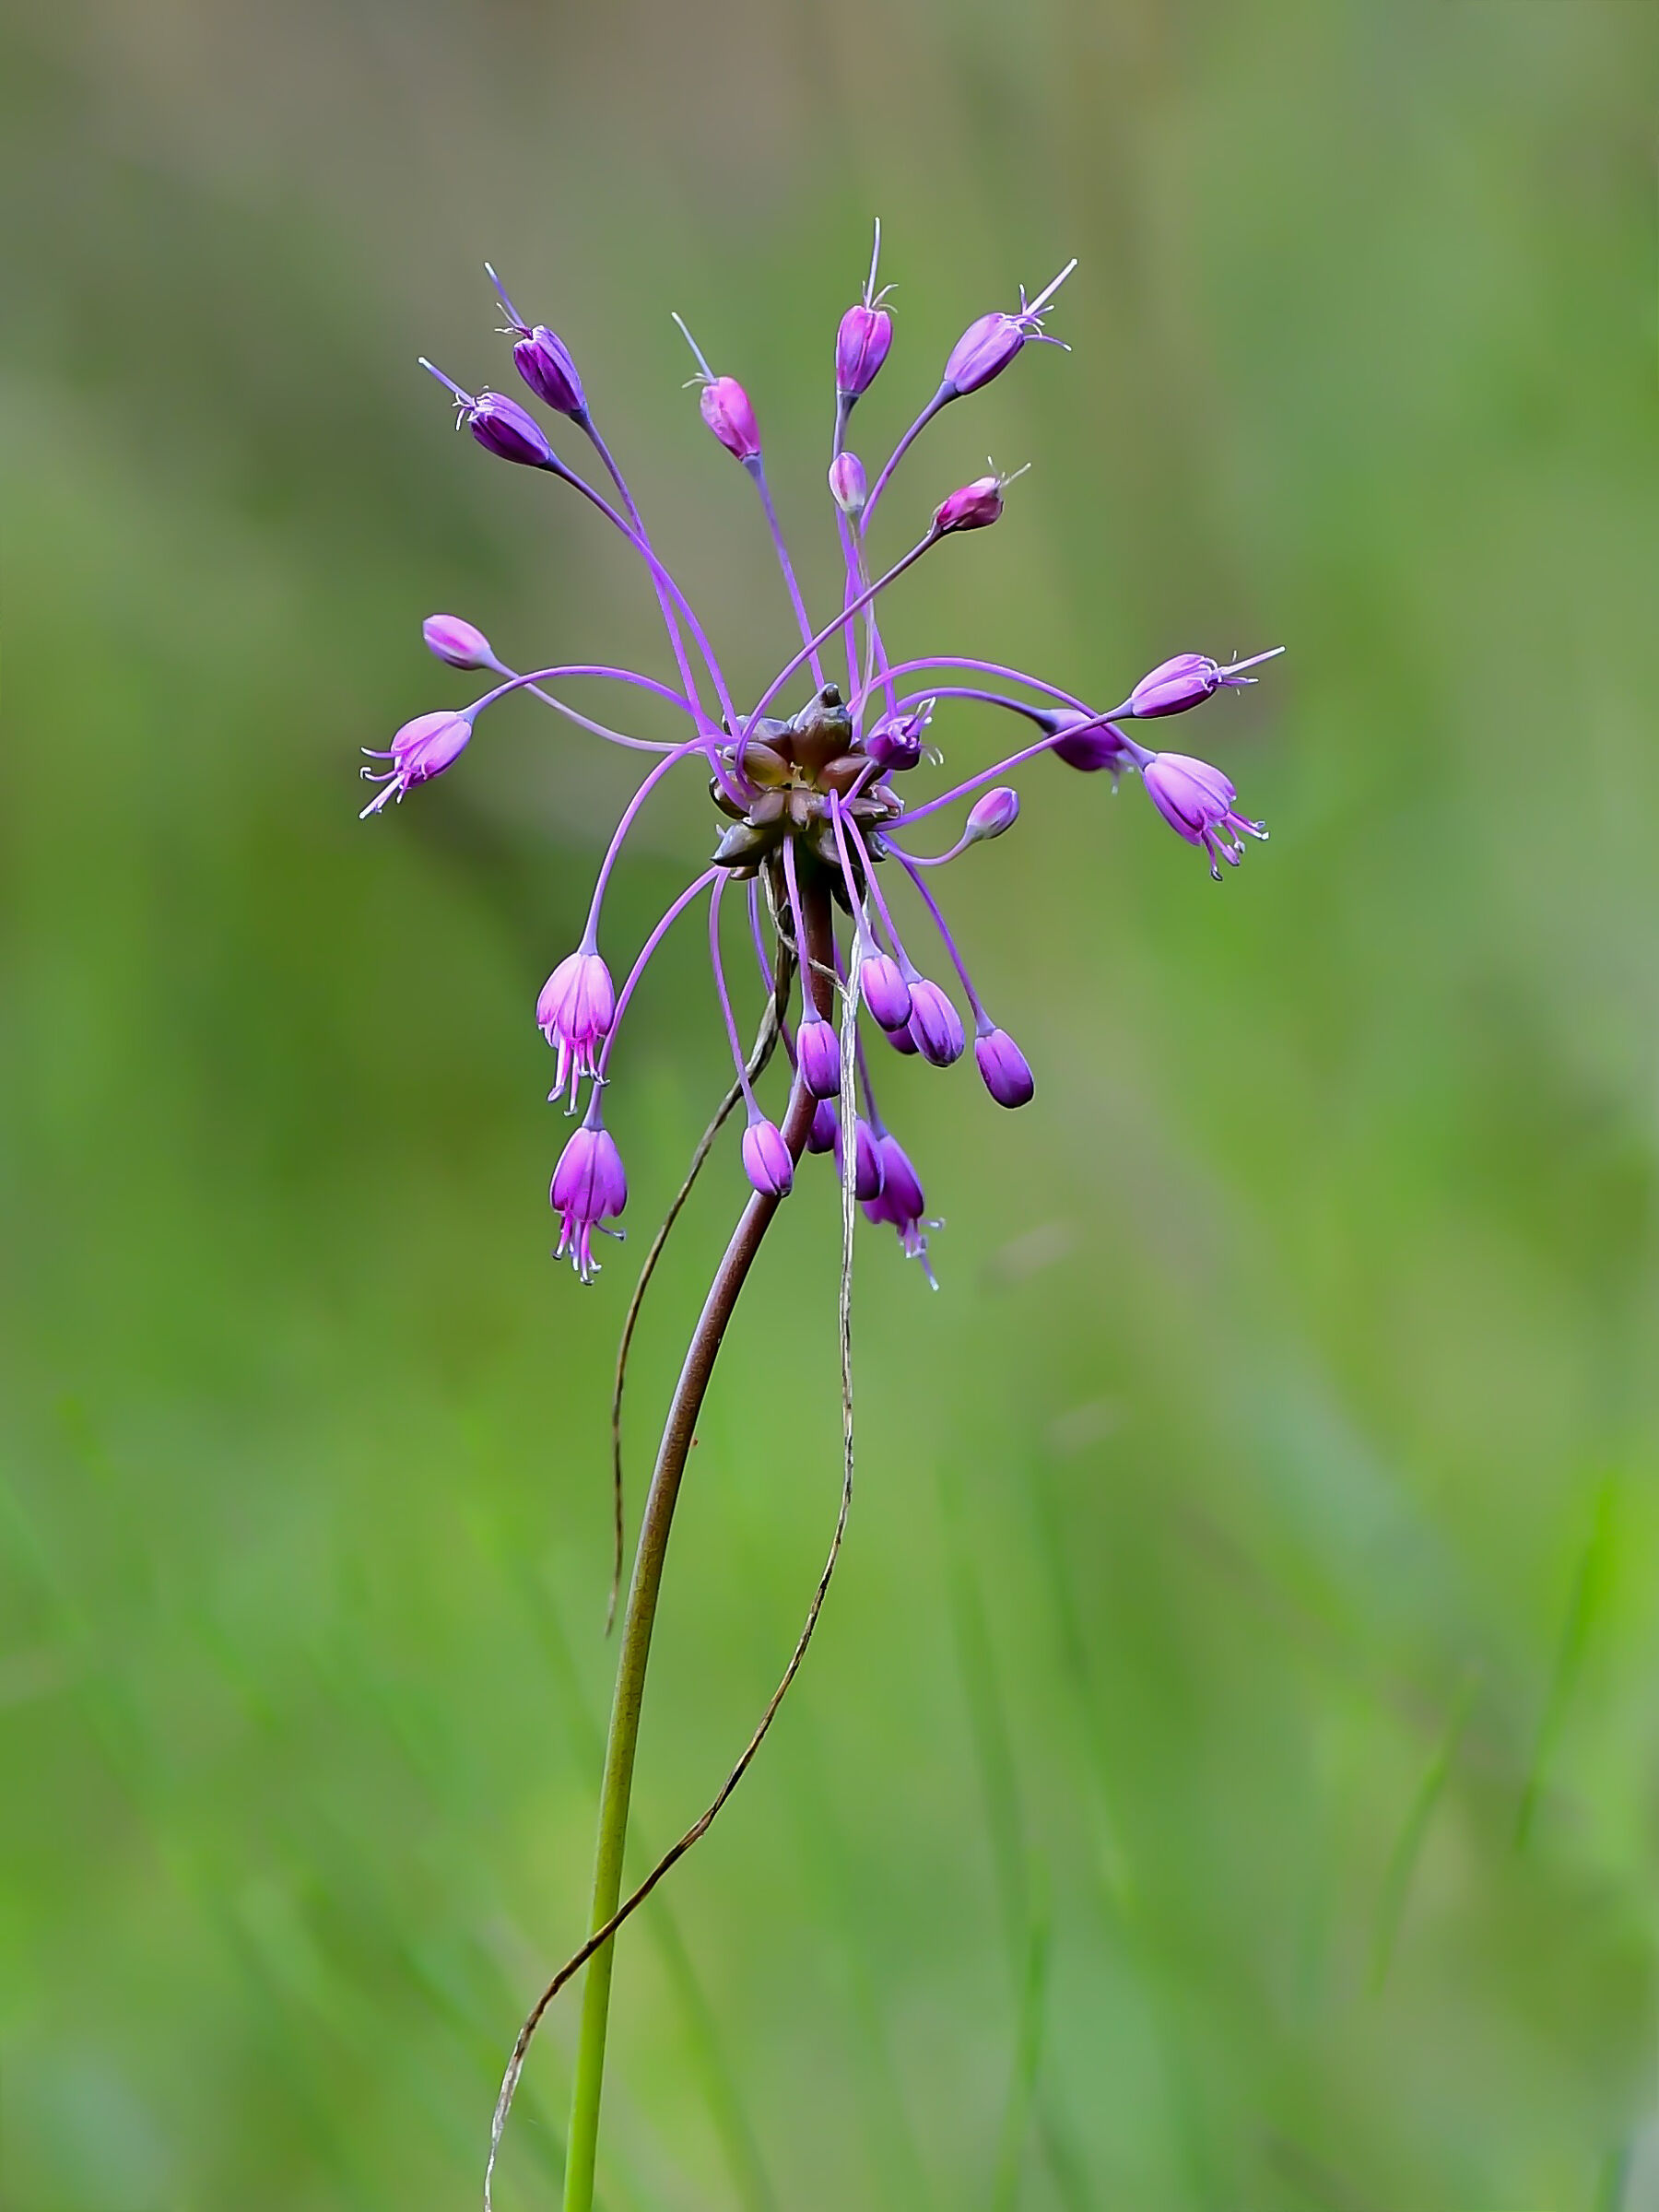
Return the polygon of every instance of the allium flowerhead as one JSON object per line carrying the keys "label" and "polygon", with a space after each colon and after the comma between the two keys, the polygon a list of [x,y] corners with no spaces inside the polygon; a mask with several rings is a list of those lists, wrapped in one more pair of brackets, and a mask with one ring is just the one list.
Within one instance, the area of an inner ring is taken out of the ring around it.
{"label": "allium flowerhead", "polygon": [[835,354],[837,393],[844,400],[854,400],[867,391],[887,359],[892,341],[892,320],[885,307],[861,302],[848,309],[838,328]]}
{"label": "allium flowerhead", "polygon": [[907,1032],[923,1057],[935,1066],[948,1066],[960,1057],[965,1048],[965,1034],[962,1021],[950,997],[937,983],[917,976],[910,983],[912,1010]]}
{"label": "allium flowerhead", "polygon": [[835,1098],[841,1087],[840,1041],[832,1023],[820,1016],[802,1020],[796,1037],[797,1064],[803,1084],[810,1095],[820,1100]]}
{"label": "allium flowerhead", "polygon": [[1236,866],[1243,855],[1238,831],[1265,841],[1267,832],[1264,825],[1239,815],[1235,810],[1236,788],[1220,770],[1202,760],[1171,753],[1159,753],[1147,759],[1142,769],[1144,785],[1161,816],[1184,840],[1208,853],[1212,876],[1219,880],[1218,858]]}
{"label": "allium flowerhead", "polygon": [[891,1224],[899,1234],[905,1255],[919,1260],[931,1286],[938,1288],[927,1260],[927,1240],[923,1229],[926,1197],[909,1157],[890,1132],[884,1132],[877,1141],[882,1168],[882,1187],[877,1197],[865,1202],[864,1212],[872,1222]]}
{"label": "allium flowerhead", "polygon": [[842,452],[833,462],[829,472],[829,483],[831,494],[841,512],[853,520],[861,514],[866,502],[866,479],[864,466],[855,453]]}
{"label": "allium flowerhead", "polygon": [[562,960],[543,986],[536,1004],[536,1023],[559,1054],[555,1086],[549,1097],[558,1099],[570,1082],[572,1111],[575,1105],[575,1088],[583,1078],[596,1076],[598,1047],[610,1030],[616,1012],[616,993],[606,963],[592,946],[583,946]]}
{"label": "allium flowerhead", "polygon": [[759,1117],[749,1123],[742,1140],[741,1149],[744,1170],[753,1188],[761,1194],[782,1197],[788,1194],[793,1186],[794,1161],[780,1130],[771,1121]]}
{"label": "allium flowerhead", "polygon": [[364,777],[381,782],[383,788],[362,812],[363,816],[379,811],[393,796],[400,799],[407,790],[442,772],[456,759],[471,739],[472,724],[469,715],[446,710],[421,715],[404,724],[396,733],[388,750],[370,753],[369,758],[389,760],[393,766],[378,778],[367,768],[362,771]]}
{"label": "allium flowerhead", "polygon": [[873,1018],[885,1031],[902,1030],[911,1017],[911,991],[899,963],[879,951],[872,951],[865,956],[861,971],[861,992]]}
{"label": "allium flowerhead", "polygon": [[1018,793],[1010,787],[997,787],[984,794],[971,809],[961,841],[964,844],[993,840],[1004,834],[1018,819],[1020,803]]}
{"label": "allium flowerhead", "polygon": [[761,441],[755,412],[743,386],[731,377],[715,377],[703,385],[699,401],[704,421],[727,451],[746,464],[759,453]]}
{"label": "allium flowerhead", "polygon": [[430,653],[450,665],[461,669],[496,669],[499,665],[488,639],[476,626],[448,614],[436,614],[426,618],[422,626],[424,640]]}
{"label": "allium flowerhead", "polygon": [[[885,1166],[876,1135],[867,1120],[862,1115],[856,1117],[854,1148],[854,1194],[859,1201],[867,1203],[880,1196],[885,1178]],[[839,1115],[832,1141],[838,1172],[844,1172]]]}
{"label": "allium flowerhead", "polygon": [[626,1176],[617,1144],[601,1124],[591,1117],[573,1132],[557,1165],[550,1187],[550,1204],[560,1218],[560,1235],[556,1257],[569,1253],[577,1273],[585,1283],[597,1269],[592,1256],[592,1235],[600,1223],[621,1216],[629,1196]]}
{"label": "allium flowerhead", "polygon": [[1018,1108],[1030,1101],[1034,1094],[1034,1077],[1021,1051],[1005,1030],[989,1026],[976,1037],[974,1051],[979,1072],[993,1100],[1006,1108]]}

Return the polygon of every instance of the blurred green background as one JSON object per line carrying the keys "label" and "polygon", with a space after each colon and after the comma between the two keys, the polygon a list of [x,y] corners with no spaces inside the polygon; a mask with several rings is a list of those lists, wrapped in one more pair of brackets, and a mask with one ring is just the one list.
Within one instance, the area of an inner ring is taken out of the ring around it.
{"label": "blurred green background", "polygon": [[[529,1015],[547,970],[571,944],[629,769],[526,703],[446,780],[367,826],[357,749],[469,695],[421,652],[418,620],[468,615],[520,665],[561,656],[663,664],[641,579],[591,518],[529,473],[492,465],[447,418],[414,356],[475,382],[505,374],[479,266],[552,321],[665,547],[751,689],[787,648],[788,620],[747,486],[704,433],[670,307],[742,375],[810,597],[835,587],[823,472],[835,323],[882,216],[896,350],[855,441],[879,459],[971,319],[1074,254],[1053,326],[1075,352],[1033,354],[928,433],[894,495],[891,546],[987,451],[1036,465],[996,530],[926,564],[894,597],[888,641],[993,652],[1101,700],[1180,649],[1292,648],[1258,690],[1183,725],[1274,831],[1218,892],[1133,786],[1041,765],[1018,830],[952,885],[952,910],[991,1001],[1038,1066],[1021,1115],[888,1054],[884,1095],[947,1225],[936,1298],[879,1231],[863,1241],[856,1312],[862,1456],[850,1547],[807,1670],[745,1790],[624,1942],[602,2154],[610,2212],[1554,2212],[1659,2205],[1653,1958],[1659,1846],[1653,17],[1587,0],[640,0],[594,11],[457,0],[20,0],[2,31],[6,782],[1,806],[0,2201],[18,2212],[358,2212],[475,2202],[489,2109],[515,2026],[584,1923],[607,1647],[609,1359],[644,1239],[726,1079],[697,931],[665,958],[622,1058],[612,1122],[631,1168],[633,1239],[593,1291],[550,1263],[546,1180],[564,1129]],[[713,1388],[670,1563],[635,1830],[642,1868],[706,1798],[758,1713],[794,1634],[834,1517],[834,1195],[820,1168],[782,1218]],[[641,1335],[631,1413],[635,1498],[687,1327],[740,1195],[733,1143],[697,1196]],[[710,811],[689,785],[649,816],[608,910],[619,964],[707,845]],[[574,2007],[537,2045],[507,2150],[508,2212],[555,2201]],[[971,710],[940,718],[953,767],[994,758]]]}

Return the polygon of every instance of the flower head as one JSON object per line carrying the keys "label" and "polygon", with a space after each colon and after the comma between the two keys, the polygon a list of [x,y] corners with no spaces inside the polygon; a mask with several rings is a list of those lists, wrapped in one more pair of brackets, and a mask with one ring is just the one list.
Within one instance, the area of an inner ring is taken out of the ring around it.
{"label": "flower head", "polygon": [[559,963],[542,988],[536,1005],[535,1022],[558,1054],[555,1085],[548,1097],[555,1100],[570,1087],[571,1111],[575,1112],[577,1088],[583,1079],[598,1077],[597,1049],[612,1027],[616,1012],[616,994],[607,966],[592,945],[584,945]]}
{"label": "flower head", "polygon": [[579,1277],[585,1283],[599,1270],[592,1255],[592,1234],[606,1221],[619,1217],[627,1206],[627,1180],[618,1146],[597,1117],[596,1100],[583,1123],[573,1132],[556,1167],[550,1188],[550,1204],[560,1218],[560,1235],[555,1257],[570,1256]]}
{"label": "flower head", "polygon": [[380,776],[366,767],[361,772],[365,779],[381,782],[382,789],[361,811],[363,818],[381,810],[394,796],[400,800],[407,790],[444,771],[465,749],[473,733],[470,715],[441,710],[418,717],[403,725],[396,733],[388,750],[375,752],[364,747],[369,758],[389,760],[393,766]]}
{"label": "flower head", "polygon": [[1171,753],[1151,755],[1143,767],[1142,775],[1147,792],[1162,817],[1184,840],[1208,853],[1212,877],[1220,881],[1219,858],[1238,866],[1244,852],[1236,833],[1242,832],[1265,842],[1268,833],[1265,826],[1235,812],[1236,787],[1223,772],[1200,759]]}

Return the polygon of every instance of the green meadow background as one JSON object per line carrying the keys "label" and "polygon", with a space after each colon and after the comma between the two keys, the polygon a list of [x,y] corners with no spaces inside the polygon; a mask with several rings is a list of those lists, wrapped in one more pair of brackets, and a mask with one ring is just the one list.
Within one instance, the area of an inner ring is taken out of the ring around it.
{"label": "green meadow background", "polygon": [[[506,2051],[530,1997],[583,1928],[609,1650],[606,1400],[630,1269],[727,1079],[694,928],[673,942],[619,1055],[612,1122],[632,1181],[628,1245],[584,1293],[551,1260],[546,1186],[563,1129],[530,1017],[536,989],[573,938],[629,769],[525,701],[430,790],[359,826],[359,750],[469,682],[423,653],[433,608],[477,620],[516,663],[606,657],[664,665],[654,607],[627,559],[547,482],[453,437],[423,350],[465,381],[505,372],[480,261],[561,334],[741,696],[787,649],[788,614],[747,486],[699,423],[671,309],[759,410],[809,597],[837,588],[824,490],[830,344],[882,216],[898,340],[854,441],[873,462],[971,320],[1077,255],[1054,330],[924,440],[895,490],[886,544],[984,461],[1033,464],[996,532],[957,542],[893,594],[895,647],[990,652],[1101,700],[1176,650],[1291,649],[1242,700],[1222,700],[1179,741],[1218,759],[1273,841],[1217,889],[1136,787],[1038,764],[1014,832],[949,888],[992,1006],[1038,1071],[1032,1105],[994,1111],[973,1078],[883,1056],[884,1101],[945,1219],[935,1297],[887,1231],[861,1237],[856,1306],[860,1488],[845,1559],[806,1672],[741,1794],[622,1942],[600,2188],[606,2212],[1608,2212],[1659,2206],[1659,1137],[1653,109],[1659,37],[1619,0],[18,0],[0,30],[5,776],[0,787],[0,2201],[9,2212],[405,2212],[477,2202],[488,2120]],[[700,1430],[667,1580],[636,1807],[638,1866],[703,1804],[747,1735],[793,1641],[827,1542],[838,1485],[834,1200],[820,1162],[784,1209]],[[635,1500],[678,1351],[740,1196],[734,1142],[699,1191],[647,1312],[628,1420]],[[696,784],[646,819],[616,883],[606,945],[618,971],[707,849]],[[557,2202],[574,2006],[534,2052],[499,2201],[514,2212]],[[982,763],[995,733],[942,711],[952,767]]]}

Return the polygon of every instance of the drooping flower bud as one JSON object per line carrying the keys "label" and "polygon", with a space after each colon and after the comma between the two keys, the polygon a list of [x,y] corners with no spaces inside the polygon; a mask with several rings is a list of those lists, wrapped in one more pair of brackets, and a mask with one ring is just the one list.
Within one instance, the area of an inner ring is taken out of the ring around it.
{"label": "drooping flower bud", "polygon": [[389,760],[393,766],[380,776],[367,767],[360,771],[365,779],[381,782],[382,789],[360,813],[359,819],[380,810],[392,797],[400,800],[407,790],[442,772],[457,759],[471,738],[472,724],[469,714],[445,710],[418,716],[403,725],[395,734],[389,749],[379,751],[363,748],[369,759]]}
{"label": "drooping flower bud", "polygon": [[1074,259],[1035,300],[1028,303],[1022,288],[1020,312],[1017,317],[995,312],[981,317],[969,326],[949,355],[943,382],[951,396],[959,396],[979,389],[1001,373],[1031,338],[1058,345],[1042,331],[1042,315],[1047,303],[1077,265]]}
{"label": "drooping flower bud", "polygon": [[1132,692],[1126,712],[1138,718],[1152,718],[1188,711],[1224,687],[1241,687],[1255,681],[1241,672],[1276,656],[1284,649],[1277,648],[1223,666],[1206,656],[1189,653],[1173,656],[1146,675]]}
{"label": "drooping flower bud", "polygon": [[508,335],[517,334],[512,356],[521,377],[535,394],[554,410],[577,421],[584,421],[587,412],[582,385],[571,353],[558,335],[543,324],[531,327],[516,312],[489,265],[484,265],[510,327]]}
{"label": "drooping flower bud", "polygon": [[832,496],[842,513],[854,520],[863,511],[866,501],[866,478],[863,465],[855,453],[844,451],[833,461],[829,473],[829,484]]}
{"label": "drooping flower bud", "polygon": [[938,1287],[927,1260],[927,1239],[922,1229],[926,1199],[912,1164],[891,1132],[884,1132],[877,1140],[883,1175],[882,1188],[877,1198],[865,1202],[865,1218],[876,1223],[887,1222],[895,1228],[906,1256],[918,1259],[932,1288]]}
{"label": "drooping flower bud", "polygon": [[922,758],[924,737],[936,702],[929,698],[911,713],[888,717],[877,723],[865,736],[865,748],[868,757],[877,762],[882,772],[901,772],[914,768]]}
{"label": "drooping flower bud", "polygon": [[838,1124],[835,1106],[830,1100],[819,1100],[815,1109],[806,1142],[806,1150],[810,1154],[822,1156],[836,1147]]}
{"label": "drooping flower bud", "polygon": [[[1053,755],[1067,766],[1081,772],[1111,771],[1114,777],[1134,765],[1135,754],[1124,733],[1114,723],[1099,723],[1076,710],[1057,710],[1040,718],[1047,727],[1061,731],[1052,747]],[[1065,734],[1070,724],[1079,725],[1075,734]]]}
{"label": "drooping flower bud", "polygon": [[500,665],[485,635],[476,626],[448,614],[436,614],[426,618],[422,625],[424,641],[430,653],[449,665],[459,669],[498,669]]}
{"label": "drooping flower bud", "polygon": [[[859,1201],[868,1203],[880,1195],[885,1179],[885,1165],[875,1134],[868,1121],[861,1114],[855,1121],[854,1158],[854,1194]],[[843,1172],[841,1136],[838,1116],[833,1140],[833,1147],[838,1172]]]}
{"label": "drooping flower bud", "polygon": [[955,530],[980,528],[995,523],[1003,513],[1003,479],[989,474],[950,493],[935,512],[933,520],[933,530],[940,535]]}
{"label": "drooping flower bud", "polygon": [[753,1188],[761,1194],[781,1197],[788,1194],[793,1187],[794,1161],[781,1132],[773,1123],[757,1115],[745,1131],[741,1147],[744,1170]]}
{"label": "drooping flower bud", "polygon": [[1141,771],[1147,793],[1163,818],[1185,841],[1207,852],[1212,877],[1220,881],[1219,858],[1238,866],[1243,851],[1237,835],[1240,831],[1265,841],[1269,834],[1264,825],[1239,815],[1233,806],[1237,789],[1223,772],[1203,760],[1171,753],[1159,753],[1146,761]]}
{"label": "drooping flower bud", "polygon": [[552,450],[545,434],[527,411],[507,396],[487,390],[475,396],[468,394],[423,358],[420,364],[451,391],[457,411],[457,418],[488,452],[505,460],[533,466],[547,466],[552,460]]}
{"label": "drooping flower bud", "polygon": [[939,985],[925,978],[914,977],[910,982],[912,1011],[908,1033],[922,1056],[935,1066],[948,1066],[960,1057],[966,1046],[963,1024],[950,997]]}
{"label": "drooping flower bud", "polygon": [[894,1051],[903,1056],[915,1056],[919,1050],[914,1032],[913,1021],[900,1029],[884,1032],[887,1041]]}
{"label": "drooping flower bud", "polygon": [[802,1019],[796,1037],[797,1065],[806,1088],[817,1100],[834,1099],[841,1086],[840,1043],[834,1026],[820,1014]]}
{"label": "drooping flower bud", "polygon": [[903,1030],[911,1018],[911,991],[896,960],[875,949],[865,954],[860,971],[860,988],[864,999],[876,1021],[886,1031]]}
{"label": "drooping flower bud", "polygon": [[535,1022],[558,1054],[555,1085],[548,1099],[557,1100],[570,1085],[571,1111],[575,1112],[577,1090],[582,1079],[597,1077],[597,1049],[608,1033],[615,1017],[616,994],[607,965],[591,944],[585,944],[561,960],[538,994]]}
{"label": "drooping flower bud", "polygon": [[974,1048],[977,1065],[986,1088],[994,1101],[1006,1108],[1018,1108],[1030,1101],[1034,1093],[1034,1077],[1021,1051],[1005,1030],[989,1025],[977,1035]]}
{"label": "drooping flower bud", "polygon": [[628,1197],[627,1176],[615,1141],[591,1112],[589,1118],[573,1133],[558,1163],[550,1187],[550,1205],[560,1217],[560,1234],[556,1257],[569,1255],[582,1281],[588,1282],[598,1269],[592,1256],[593,1230],[602,1222],[622,1215]]}
{"label": "drooping flower bud", "polygon": [[1018,818],[1020,804],[1018,792],[1008,787],[996,787],[984,794],[975,804],[969,814],[961,842],[965,844],[992,840],[1004,834]]}

